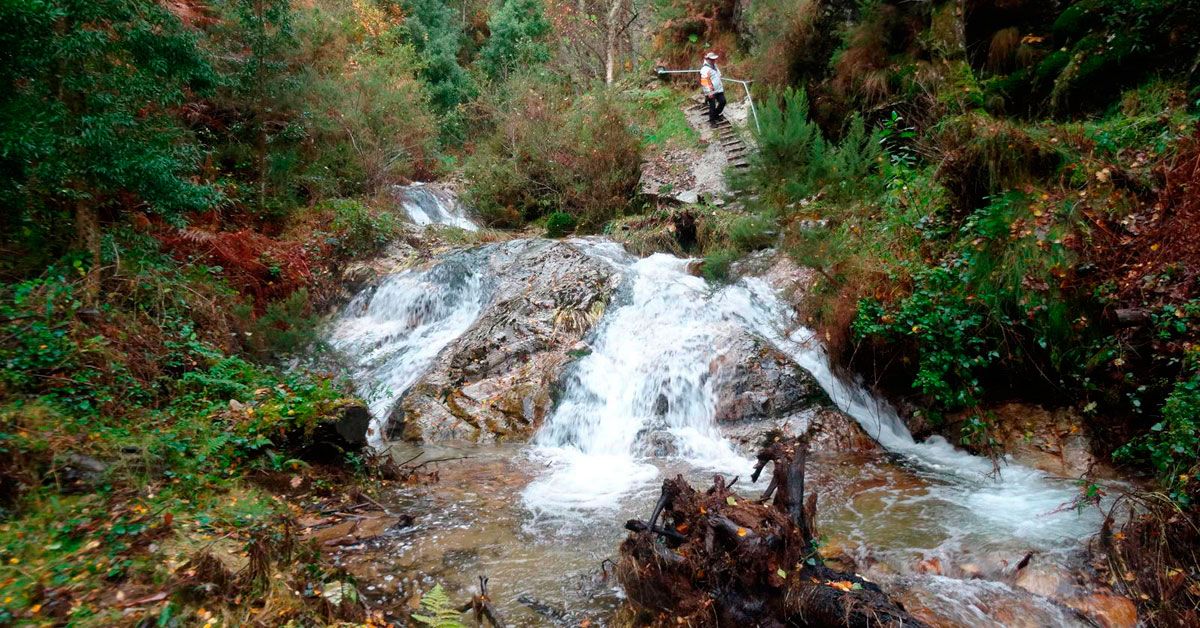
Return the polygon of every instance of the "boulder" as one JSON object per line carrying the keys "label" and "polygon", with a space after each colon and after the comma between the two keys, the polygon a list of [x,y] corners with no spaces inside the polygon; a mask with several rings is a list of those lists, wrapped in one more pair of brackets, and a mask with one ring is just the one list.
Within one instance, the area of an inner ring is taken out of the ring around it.
{"label": "boulder", "polygon": [[[1005,403],[988,409],[994,428],[991,435],[1014,461],[1062,477],[1078,477],[1090,471],[1100,471],[1106,478],[1113,475],[1099,463],[1092,451],[1092,436],[1086,421],[1078,412],[1070,408],[1048,409],[1033,404]],[[966,416],[956,416],[949,422],[945,431],[948,436],[959,433]]]}
{"label": "boulder", "polygon": [[1089,595],[1066,600],[1065,604],[1081,614],[1094,624],[1103,628],[1133,628],[1138,625],[1138,619],[1136,606],[1129,598],[1112,593],[1097,592]]}
{"label": "boulder", "polygon": [[829,405],[829,398],[813,377],[786,355],[775,349],[756,336],[744,334],[731,339],[729,347],[714,359],[709,366],[716,403],[715,418],[719,423],[727,423],[773,419],[786,419],[808,408],[819,405]]}
{"label": "boulder", "polygon": [[620,281],[620,268],[589,244],[579,241],[520,240],[495,247],[488,260],[490,276],[496,279],[492,299],[477,321],[467,332],[450,344],[395,407],[389,418],[389,434],[412,441],[522,439],[533,434],[552,407],[554,386],[566,365],[583,353],[581,341],[600,318]]}

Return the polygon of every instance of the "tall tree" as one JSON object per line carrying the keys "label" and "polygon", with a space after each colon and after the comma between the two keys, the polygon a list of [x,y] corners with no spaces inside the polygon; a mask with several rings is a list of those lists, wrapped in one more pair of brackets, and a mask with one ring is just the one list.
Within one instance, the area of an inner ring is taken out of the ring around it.
{"label": "tall tree", "polygon": [[0,0],[0,175],[0,199],[18,221],[58,223],[73,220],[77,240],[91,259],[85,282],[85,299],[93,304],[99,295],[100,212],[134,208],[168,214],[210,206],[217,198],[216,191],[191,179],[200,151],[177,120],[174,111],[193,90],[211,88],[214,77],[191,32],[159,4],[151,0]]}
{"label": "tall tree", "polygon": [[459,63],[458,55],[462,45],[462,30],[459,17],[450,6],[441,0],[406,0],[405,7],[407,14],[404,27],[409,40],[418,53],[422,64],[419,76],[429,87],[430,102],[434,109],[443,118],[442,131],[443,139],[455,139],[460,131],[459,106],[474,97],[476,90],[468,74]]}
{"label": "tall tree", "polygon": [[488,23],[490,35],[480,52],[479,63],[488,77],[494,80],[504,80],[519,67],[543,63],[550,59],[550,52],[545,40],[552,30],[545,16],[542,0],[498,0]]}

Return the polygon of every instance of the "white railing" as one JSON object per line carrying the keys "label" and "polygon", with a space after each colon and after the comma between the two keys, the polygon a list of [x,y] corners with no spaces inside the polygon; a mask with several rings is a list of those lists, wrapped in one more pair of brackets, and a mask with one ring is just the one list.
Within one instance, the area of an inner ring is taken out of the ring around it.
{"label": "white railing", "polygon": [[[724,77],[722,77],[722,81],[727,81],[739,84],[743,86],[746,97],[755,125],[757,131],[761,131],[750,87],[750,84],[754,81],[748,81]],[[661,67],[656,67],[655,72],[660,76],[674,74],[682,74],[699,73],[700,69],[675,70],[671,70]]]}

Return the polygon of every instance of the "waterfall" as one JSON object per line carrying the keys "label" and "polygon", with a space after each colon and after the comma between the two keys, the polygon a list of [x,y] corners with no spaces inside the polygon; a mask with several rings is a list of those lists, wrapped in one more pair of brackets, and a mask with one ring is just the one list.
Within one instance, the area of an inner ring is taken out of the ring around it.
{"label": "waterfall", "polygon": [[590,353],[579,360],[567,378],[564,396],[534,442],[556,468],[553,472],[535,481],[525,492],[527,503],[534,510],[614,509],[627,492],[656,478],[659,471],[645,459],[657,436],[668,438],[681,456],[704,468],[745,473],[751,464],[723,438],[712,419],[715,403],[709,371],[710,358],[739,329],[738,312],[751,307],[725,292],[712,293],[704,280],[685,273],[687,261],[660,253],[631,264],[624,287],[595,334]]}
{"label": "waterfall", "polygon": [[478,226],[467,217],[465,210],[453,193],[432,184],[419,182],[404,186],[394,186],[394,193],[412,222],[419,226],[434,224],[448,225],[471,231],[478,231]]}
{"label": "waterfall", "polygon": [[442,349],[469,329],[479,317],[488,299],[484,254],[478,251],[454,254],[430,269],[405,271],[388,277],[378,286],[356,296],[334,323],[329,339],[330,344],[351,362],[351,374],[361,396],[368,401],[375,422],[374,441],[378,443],[381,437],[380,422],[386,419],[395,403],[424,372]]}
{"label": "waterfall", "polygon": [[571,520],[590,512],[612,512],[631,491],[646,490],[661,474],[651,451],[664,433],[677,447],[673,457],[693,467],[746,476],[750,463],[723,438],[713,418],[715,404],[708,366],[724,351],[723,344],[739,332],[756,334],[790,356],[814,377],[838,407],[854,419],[884,447],[934,481],[912,506],[938,509],[941,524],[951,536],[989,529],[1047,547],[1087,535],[1095,529],[1093,518],[1062,511],[1075,495],[1073,489],[1032,469],[1008,463],[996,479],[991,462],[957,449],[940,437],[917,443],[894,410],[856,382],[840,379],[833,372],[824,349],[809,330],[796,326],[789,311],[764,281],[753,278],[715,289],[686,272],[687,261],[660,254],[632,263],[620,295],[591,337],[592,352],[579,360],[564,382],[561,400],[535,439],[536,455],[549,469],[523,491],[524,504],[538,517]]}

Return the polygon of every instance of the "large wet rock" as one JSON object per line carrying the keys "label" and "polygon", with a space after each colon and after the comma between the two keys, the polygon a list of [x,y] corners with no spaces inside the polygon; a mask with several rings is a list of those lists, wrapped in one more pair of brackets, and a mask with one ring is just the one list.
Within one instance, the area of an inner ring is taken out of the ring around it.
{"label": "large wet rock", "polygon": [[830,404],[828,397],[813,377],[788,357],[759,338],[745,333],[731,340],[727,348],[710,363],[716,405],[714,417],[718,423],[724,423],[770,419],[784,419],[813,406]]}
{"label": "large wet rock", "polygon": [[[1047,409],[1034,404],[1007,403],[988,408],[993,428],[990,434],[999,444],[1003,452],[1011,456],[1018,463],[1036,468],[1060,477],[1079,477],[1090,471],[1109,478],[1111,474],[1093,453],[1091,432],[1084,418],[1071,408]],[[948,435],[959,434],[965,416],[953,417],[943,432]]]}
{"label": "large wet rock", "polygon": [[808,435],[811,450],[864,453],[879,451],[879,446],[854,419],[837,409],[815,378],[789,357],[758,337],[747,333],[730,340],[728,346],[709,364],[715,401],[714,416],[726,435],[747,447],[756,446],[767,431],[781,429],[793,435]]}
{"label": "large wet rock", "polygon": [[488,260],[488,274],[496,279],[491,301],[473,327],[447,347],[391,413],[389,433],[413,441],[518,439],[530,437],[551,409],[553,388],[566,365],[587,350],[580,342],[600,318],[620,280],[619,266],[604,256],[615,254],[599,245],[547,240],[515,241],[496,247]]}

